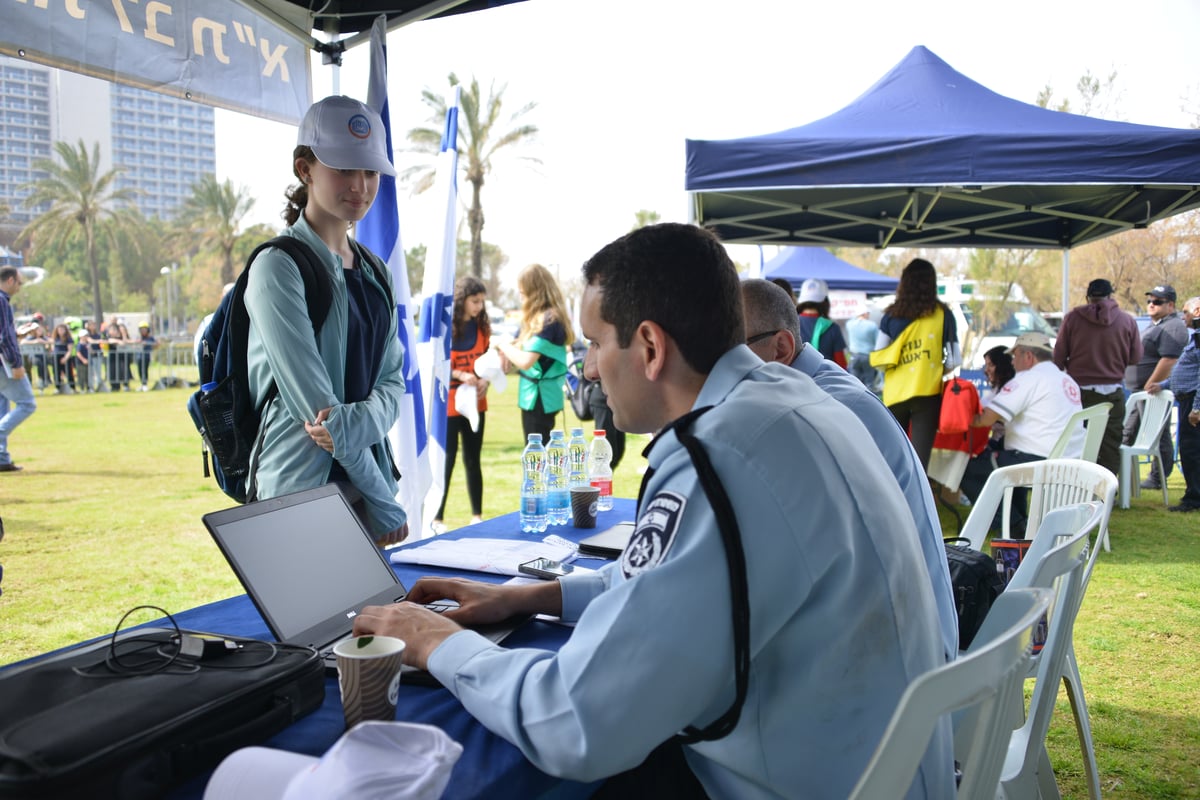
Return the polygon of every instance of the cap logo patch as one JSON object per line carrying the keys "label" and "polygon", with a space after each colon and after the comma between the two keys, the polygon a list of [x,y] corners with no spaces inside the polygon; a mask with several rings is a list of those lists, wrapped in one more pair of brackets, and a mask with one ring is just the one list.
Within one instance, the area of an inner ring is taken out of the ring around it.
{"label": "cap logo patch", "polygon": [[348,125],[348,129],[351,135],[359,139],[368,139],[371,133],[371,126],[369,121],[363,114],[356,114],[350,118]]}
{"label": "cap logo patch", "polygon": [[631,578],[656,566],[664,560],[675,538],[687,500],[682,495],[671,492],[661,492],[648,502],[639,520],[635,531],[621,557],[621,568],[625,578]]}

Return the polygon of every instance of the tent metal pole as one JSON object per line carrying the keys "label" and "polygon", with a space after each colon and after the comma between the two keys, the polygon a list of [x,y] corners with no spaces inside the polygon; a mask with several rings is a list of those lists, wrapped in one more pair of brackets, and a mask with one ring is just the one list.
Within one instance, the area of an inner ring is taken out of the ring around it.
{"label": "tent metal pole", "polygon": [[1063,259],[1062,274],[1062,293],[1061,312],[1065,315],[1069,309],[1069,282],[1070,260],[1070,252],[1069,248],[1064,248],[1062,252]]}

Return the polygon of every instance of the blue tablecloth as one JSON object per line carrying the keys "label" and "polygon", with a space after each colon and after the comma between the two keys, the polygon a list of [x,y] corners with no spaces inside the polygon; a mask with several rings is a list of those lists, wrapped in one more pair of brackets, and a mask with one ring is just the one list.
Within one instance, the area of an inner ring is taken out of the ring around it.
{"label": "blue tablecloth", "polygon": [[[539,771],[513,745],[488,731],[470,716],[456,698],[446,689],[401,685],[396,719],[437,725],[465,748],[456,766],[444,798],[564,798],[589,796],[596,786],[561,780]],[[343,733],[344,723],[336,678],[327,678],[324,705],[263,744],[267,746],[312,755],[322,755]],[[272,638],[266,624],[246,594],[175,614],[179,626],[193,630],[264,639]],[[506,647],[537,647],[557,650],[569,635],[569,628],[535,620],[505,640]],[[516,512],[443,534],[447,538],[522,538]],[[634,519],[635,501],[615,498],[613,511],[601,512],[596,530],[578,530],[570,525],[547,530],[575,541],[624,520]],[[409,587],[422,575],[452,575],[503,583],[509,577],[397,563],[393,567],[402,582]],[[170,798],[200,798],[208,777],[204,774],[172,791]],[[579,565],[597,568],[606,562],[581,557]],[[420,546],[420,540],[405,546]]]}

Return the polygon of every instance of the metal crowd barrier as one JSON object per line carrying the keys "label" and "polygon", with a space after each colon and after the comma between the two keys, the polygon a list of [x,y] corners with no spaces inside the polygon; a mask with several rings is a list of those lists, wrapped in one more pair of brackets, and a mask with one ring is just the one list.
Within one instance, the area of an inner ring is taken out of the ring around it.
{"label": "metal crowd barrier", "polygon": [[[144,385],[149,389],[187,386],[198,382],[198,371],[192,341],[160,342],[156,348],[147,353],[139,342],[117,344],[102,342],[92,345],[84,378],[82,364],[74,362],[74,380],[68,384],[67,376],[72,375],[56,362],[52,344],[24,342],[19,345],[32,386],[43,391],[68,386],[74,391],[104,392],[136,389]],[[65,376],[60,380],[59,369],[64,369]]]}

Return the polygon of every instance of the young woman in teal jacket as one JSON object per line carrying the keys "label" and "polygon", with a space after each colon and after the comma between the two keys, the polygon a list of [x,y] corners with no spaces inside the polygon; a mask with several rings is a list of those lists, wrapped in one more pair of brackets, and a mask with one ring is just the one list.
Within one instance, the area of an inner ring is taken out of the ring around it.
{"label": "young woman in teal jacket", "polygon": [[274,247],[256,257],[244,297],[251,324],[247,355],[251,394],[261,403],[274,381],[280,392],[265,407],[252,461],[260,500],[336,481],[351,485],[357,506],[380,546],[398,542],[407,535],[407,515],[395,499],[398,478],[386,436],[398,416],[404,388],[402,358],[389,272],[372,269],[365,250],[350,237],[349,228],[366,214],[378,191],[380,173],[395,175],[387,156],[383,126],[377,114],[361,103],[346,97],[329,97],[314,104],[304,116],[293,158],[293,170],[300,183],[289,190],[285,233],[306,243],[316,253],[332,284],[332,303],[319,335],[314,338],[301,275],[289,257]]}

